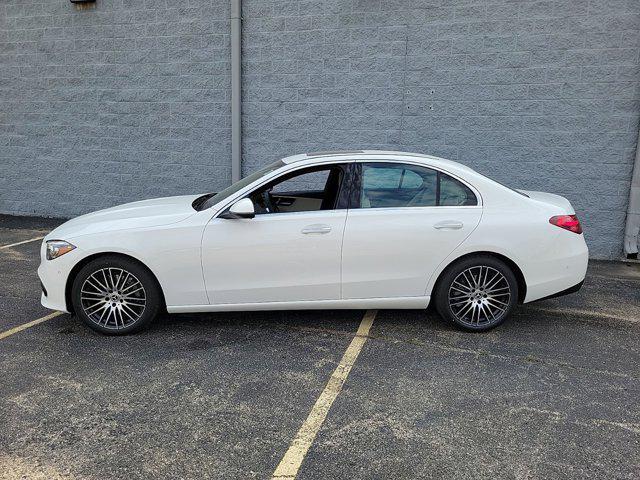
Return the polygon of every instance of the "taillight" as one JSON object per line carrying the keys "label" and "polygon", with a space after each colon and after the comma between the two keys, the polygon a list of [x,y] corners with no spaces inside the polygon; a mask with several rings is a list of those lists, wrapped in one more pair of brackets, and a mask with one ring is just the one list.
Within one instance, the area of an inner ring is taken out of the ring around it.
{"label": "taillight", "polygon": [[577,234],[581,234],[583,230],[578,219],[576,215],[560,215],[549,218],[549,222],[552,224]]}

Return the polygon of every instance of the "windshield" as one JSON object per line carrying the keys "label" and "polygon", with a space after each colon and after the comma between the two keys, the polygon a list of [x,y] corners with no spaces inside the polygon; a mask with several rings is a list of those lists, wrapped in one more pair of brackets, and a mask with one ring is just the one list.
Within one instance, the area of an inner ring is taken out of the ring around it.
{"label": "windshield", "polygon": [[225,189],[217,193],[210,198],[207,199],[197,210],[204,210],[216,204],[237,192],[243,188],[267,174],[283,166],[285,163],[279,160],[261,169],[231,185]]}

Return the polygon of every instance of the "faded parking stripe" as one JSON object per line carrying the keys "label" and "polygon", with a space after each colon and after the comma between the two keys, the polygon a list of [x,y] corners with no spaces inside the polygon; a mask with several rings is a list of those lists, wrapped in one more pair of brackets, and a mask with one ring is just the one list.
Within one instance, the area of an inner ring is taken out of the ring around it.
{"label": "faded parking stripe", "polygon": [[0,250],[9,248],[13,247],[32,242],[40,240],[44,238],[44,236],[39,236],[41,237],[37,237],[22,241],[11,244],[0,246]]}
{"label": "faded parking stripe", "polygon": [[356,334],[317,400],[307,418],[297,433],[289,448],[280,462],[273,474],[272,479],[295,479],[299,469],[304,459],[327,415],[330,408],[340,392],[368,337],[369,332],[376,315],[377,310],[368,310],[364,316]]}
{"label": "faded parking stripe", "polygon": [[23,324],[0,333],[0,340],[1,340],[19,332],[49,320],[58,316],[64,312],[57,311],[50,314],[40,318],[27,323]]}
{"label": "faded parking stripe", "polygon": [[560,315],[565,315],[582,317],[582,316],[598,318],[617,321],[639,323],[640,319],[632,316],[622,314],[618,315],[604,312],[570,308],[554,308],[532,306],[527,309],[544,313]]}

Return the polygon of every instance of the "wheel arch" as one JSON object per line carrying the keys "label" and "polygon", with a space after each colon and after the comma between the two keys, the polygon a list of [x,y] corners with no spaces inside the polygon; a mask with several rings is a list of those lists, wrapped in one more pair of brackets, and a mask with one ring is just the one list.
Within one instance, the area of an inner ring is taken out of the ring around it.
{"label": "wheel arch", "polygon": [[510,258],[500,253],[489,251],[473,251],[460,256],[448,263],[446,267],[442,269],[433,285],[432,292],[432,298],[435,291],[436,292],[443,277],[449,269],[459,262],[471,257],[478,256],[487,256],[495,258],[503,262],[511,269],[515,276],[518,284],[518,303],[522,304],[526,298],[527,288],[526,280],[522,271],[518,265]]}
{"label": "wheel arch", "polygon": [[92,261],[102,257],[108,256],[119,257],[134,262],[146,270],[147,270],[155,281],[159,291],[162,302],[162,308],[166,310],[166,303],[163,290],[156,274],[142,261],[130,255],[119,252],[109,251],[105,252],[94,253],[83,258],[72,268],[67,279],[65,287],[65,301],[67,309],[71,314],[75,313],[73,309],[73,304],[71,296],[73,283],[80,270],[86,265]]}

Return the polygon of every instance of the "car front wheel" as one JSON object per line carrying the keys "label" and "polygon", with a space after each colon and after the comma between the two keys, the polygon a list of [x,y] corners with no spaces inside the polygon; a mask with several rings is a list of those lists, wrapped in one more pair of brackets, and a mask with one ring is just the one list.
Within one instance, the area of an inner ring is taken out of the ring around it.
{"label": "car front wheel", "polygon": [[505,263],[494,257],[479,255],[462,260],[447,269],[438,285],[435,301],[436,308],[442,317],[452,322],[462,329],[473,331],[486,331],[499,325],[506,320],[517,303],[518,295],[518,286],[515,276],[511,270]]}
{"label": "car front wheel", "polygon": [[106,256],[91,261],[80,270],[73,283],[72,290],[72,299],[74,311],[89,327],[99,332],[109,334],[123,334],[132,333],[146,327],[158,314],[162,301],[160,291],[155,278],[146,268],[134,261],[118,256]]}

